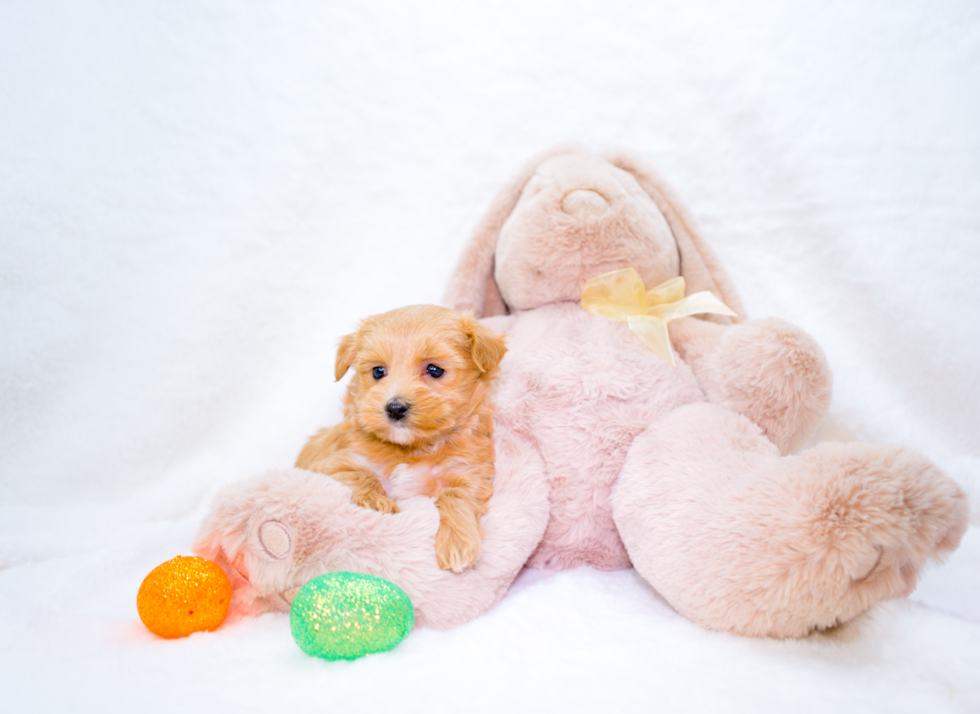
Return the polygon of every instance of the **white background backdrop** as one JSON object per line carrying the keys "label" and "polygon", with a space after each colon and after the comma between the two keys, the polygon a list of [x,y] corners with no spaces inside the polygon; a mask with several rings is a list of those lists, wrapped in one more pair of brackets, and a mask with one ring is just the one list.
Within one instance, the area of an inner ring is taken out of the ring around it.
{"label": "white background backdrop", "polygon": [[[14,711],[252,708],[409,711],[456,710],[763,711],[812,710],[968,711],[980,707],[980,510],[980,319],[980,6],[972,2],[584,2],[437,3],[67,2],[0,3],[0,569],[0,684]],[[469,232],[497,189],[535,152],[565,140],[635,149],[666,175],[699,219],[755,317],[776,314],[803,326],[822,343],[836,375],[834,402],[819,437],[907,444],[928,454],[971,492],[974,525],[951,563],[929,573],[916,593],[841,631],[794,642],[748,640],[707,632],[681,619],[631,572],[574,571],[543,579],[525,576],[498,609],[453,632],[417,631],[392,653],[349,664],[312,661],[291,642],[285,617],[268,616],[174,643],[155,639],[136,619],[135,594],[146,572],[189,547],[210,499],[221,485],[292,461],[309,433],[338,419],[341,387],[331,382],[336,341],[366,315],[409,303],[436,302]]]}

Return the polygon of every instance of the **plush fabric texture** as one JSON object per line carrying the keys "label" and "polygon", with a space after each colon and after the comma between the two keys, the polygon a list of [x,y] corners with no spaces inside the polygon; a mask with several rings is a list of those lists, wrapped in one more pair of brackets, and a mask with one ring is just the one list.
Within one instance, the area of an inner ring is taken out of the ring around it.
{"label": "plush fabric texture", "polygon": [[497,402],[497,428],[513,431],[532,443],[544,462],[545,472],[538,476],[550,482],[551,516],[544,538],[529,561],[532,567],[563,569],[589,564],[604,569],[629,568],[630,561],[613,520],[610,497],[632,440],[650,425],[679,406],[705,399],[692,372],[684,363],[673,368],[650,351],[622,324],[587,313],[574,303],[558,303],[520,314],[519,319],[495,318],[487,321],[489,326],[505,327],[508,320],[513,323],[507,331],[508,344],[519,359],[504,359]]}
{"label": "plush fabric texture", "polygon": [[447,629],[472,619],[498,602],[542,537],[549,513],[546,484],[538,477],[542,469],[531,448],[518,446],[514,438],[497,436],[494,447],[506,465],[497,469],[489,513],[483,517],[484,554],[474,567],[459,575],[439,568],[435,558],[435,537],[440,518],[432,499],[417,497],[399,501],[401,513],[391,515],[352,505],[350,488],[319,473],[297,469],[275,470],[233,485],[222,491],[202,528],[195,551],[220,563],[231,576],[233,588],[233,616],[255,615],[271,611],[288,611],[295,589],[324,572],[352,571],[370,574],[395,582],[410,596],[416,612],[416,625]]}
{"label": "plush fabric texture", "polygon": [[929,557],[942,557],[957,546],[968,524],[967,502],[959,488],[924,457],[905,450],[872,445],[826,443],[796,456],[782,458],[758,427],[745,418],[712,404],[693,404],[681,408],[636,438],[614,495],[614,517],[635,567],[679,612],[708,627],[751,635],[799,636],[851,620],[881,600],[910,593],[920,569]]}
{"label": "plush fabric texture", "polygon": [[[523,565],[556,570],[588,565],[607,570],[634,567],[678,612],[706,627],[745,635],[790,637],[847,622],[882,600],[910,592],[924,563],[955,550],[967,526],[968,507],[962,490],[923,456],[895,447],[829,444],[792,456],[811,435],[830,404],[831,376],[821,348],[800,329],[779,319],[748,321],[731,281],[672,190],[637,158],[623,152],[601,156],[570,145],[535,157],[497,196],[466,249],[446,291],[447,307],[473,312],[508,340],[494,403],[497,483],[487,516],[483,561],[459,577],[437,570],[431,546],[437,523],[431,504],[413,500],[394,516],[352,507],[344,487],[299,471],[276,472],[221,493],[202,531],[197,551],[235,570],[235,611],[249,613],[285,608],[294,589],[322,571],[352,569],[392,579],[412,596],[422,624],[445,628],[473,618],[495,603]],[[583,284],[591,277],[632,265],[650,287],[682,275],[692,291],[709,290],[740,313],[738,318],[686,318],[670,323],[671,339],[680,361],[673,368],[646,348],[624,324],[586,313],[577,303]],[[262,546],[263,526],[273,537],[275,548]]]}

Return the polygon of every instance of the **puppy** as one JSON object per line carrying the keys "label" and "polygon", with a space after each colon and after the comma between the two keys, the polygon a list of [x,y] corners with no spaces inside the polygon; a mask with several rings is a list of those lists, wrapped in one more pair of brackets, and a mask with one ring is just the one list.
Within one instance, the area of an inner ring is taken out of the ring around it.
{"label": "puppy", "polygon": [[298,457],[296,466],[330,475],[353,489],[353,503],[389,514],[400,511],[393,499],[421,495],[433,497],[441,518],[435,541],[438,566],[458,573],[478,560],[483,550],[479,519],[486,512],[492,489],[494,455],[492,409],[488,393],[506,349],[503,340],[472,318],[440,307],[423,305],[401,308],[363,320],[356,332],[341,339],[334,374],[339,381],[350,368],[355,371],[344,400],[344,420],[334,427],[323,429],[310,439]]}

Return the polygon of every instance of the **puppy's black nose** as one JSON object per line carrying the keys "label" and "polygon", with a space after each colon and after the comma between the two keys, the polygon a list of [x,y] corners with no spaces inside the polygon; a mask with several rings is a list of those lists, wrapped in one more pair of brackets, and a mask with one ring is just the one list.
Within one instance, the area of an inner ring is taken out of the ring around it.
{"label": "puppy's black nose", "polygon": [[403,419],[409,410],[409,404],[399,399],[395,398],[390,400],[385,406],[385,410],[391,420],[398,421]]}

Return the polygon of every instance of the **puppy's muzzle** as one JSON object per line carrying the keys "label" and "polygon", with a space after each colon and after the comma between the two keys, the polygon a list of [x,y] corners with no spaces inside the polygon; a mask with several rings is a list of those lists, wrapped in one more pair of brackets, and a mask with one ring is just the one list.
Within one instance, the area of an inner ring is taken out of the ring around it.
{"label": "puppy's muzzle", "polygon": [[407,402],[397,398],[390,399],[385,406],[385,411],[390,419],[397,422],[405,418],[409,410],[410,406]]}

